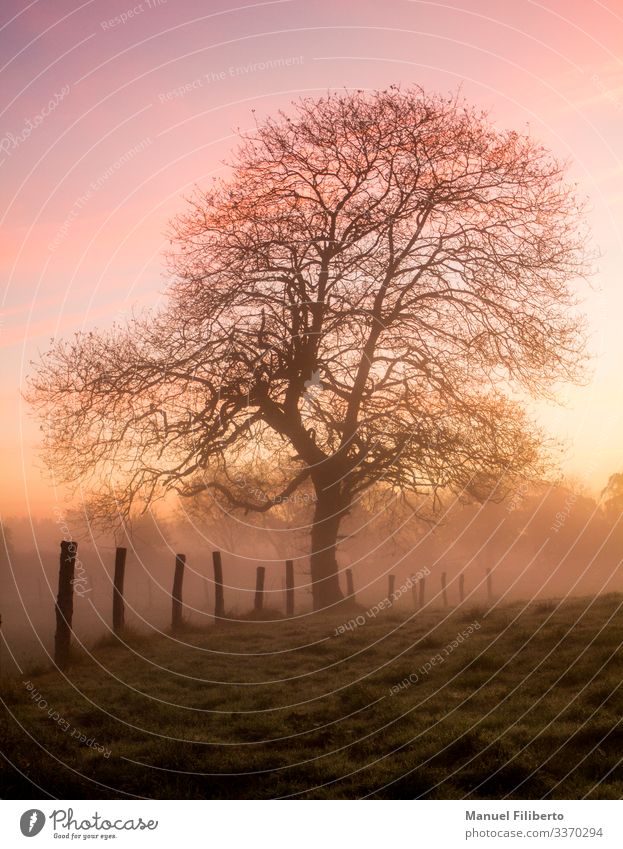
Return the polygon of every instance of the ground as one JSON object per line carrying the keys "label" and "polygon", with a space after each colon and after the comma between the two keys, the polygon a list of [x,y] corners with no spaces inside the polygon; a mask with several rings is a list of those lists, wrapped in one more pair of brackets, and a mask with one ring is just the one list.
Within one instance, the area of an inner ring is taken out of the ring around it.
{"label": "ground", "polygon": [[22,677],[2,680],[2,694],[6,709],[1,730],[2,749],[13,765],[2,762],[0,777],[3,798],[276,798],[623,798],[622,595],[594,598],[424,612],[358,611],[359,619],[344,630],[348,615],[269,622],[237,622],[174,636],[145,637],[130,633],[125,646],[113,638],[96,645],[91,655],[78,653],[67,679],[52,669],[27,670]]}

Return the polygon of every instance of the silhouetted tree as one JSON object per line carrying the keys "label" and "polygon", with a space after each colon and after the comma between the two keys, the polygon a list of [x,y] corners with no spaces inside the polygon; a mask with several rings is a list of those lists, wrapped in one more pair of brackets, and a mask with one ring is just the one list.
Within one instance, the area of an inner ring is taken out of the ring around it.
{"label": "silhouetted tree", "polygon": [[[264,512],[303,488],[312,494],[311,569],[316,610],[340,600],[335,548],[340,522],[359,495],[379,481],[393,491],[461,490],[478,499],[498,496],[512,473],[539,475],[542,438],[517,400],[549,393],[554,380],[578,378],[583,356],[582,332],[569,283],[586,272],[578,203],[564,180],[564,167],[526,135],[498,130],[458,99],[393,88],[373,93],[339,93],[296,103],[291,114],[265,120],[241,139],[229,177],[192,196],[186,212],[173,222],[169,301],[161,311],[107,332],[78,334],[73,341],[55,343],[32,379],[30,397],[44,416],[48,460],[62,478],[112,486],[119,509],[145,504],[172,489],[184,497],[205,490],[229,507]],[[260,499],[256,469],[271,465],[276,488]]]}
{"label": "silhouetted tree", "polygon": [[606,487],[602,490],[601,497],[603,501],[603,507],[607,516],[612,519],[618,519],[623,513],[623,473],[614,473],[609,478]]}

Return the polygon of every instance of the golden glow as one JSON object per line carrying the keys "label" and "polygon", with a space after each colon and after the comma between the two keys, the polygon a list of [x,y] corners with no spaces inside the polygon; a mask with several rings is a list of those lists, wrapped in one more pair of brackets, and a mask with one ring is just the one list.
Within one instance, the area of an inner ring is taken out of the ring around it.
{"label": "golden glow", "polygon": [[[623,398],[620,370],[623,357],[621,264],[623,187],[620,141],[623,128],[623,15],[591,1],[492,4],[484,0],[458,0],[450,5],[429,2],[377,3],[292,2],[263,4],[236,12],[230,2],[217,14],[198,0],[183,4],[141,3],[142,12],[128,17],[126,4],[78,7],[66,17],[55,5],[27,7],[1,31],[4,107],[0,153],[3,194],[0,245],[4,290],[0,342],[3,366],[0,380],[2,473],[0,513],[49,513],[57,495],[42,475],[36,449],[39,434],[19,396],[29,361],[48,346],[49,338],[122,320],[136,306],[156,304],[164,288],[161,257],[168,219],[180,210],[194,182],[206,186],[235,142],[231,128],[253,126],[253,114],[273,113],[297,96],[345,87],[372,88],[414,83],[443,92],[461,85],[465,97],[490,112],[498,125],[530,131],[561,158],[570,158],[570,176],[590,199],[589,221],[600,256],[594,290],[584,293],[595,359],[591,385],[561,391],[566,408],[538,408],[538,416],[553,434],[567,442],[562,467],[598,490],[623,464],[620,438]],[[6,21],[24,6],[8,3],[2,15]]]}

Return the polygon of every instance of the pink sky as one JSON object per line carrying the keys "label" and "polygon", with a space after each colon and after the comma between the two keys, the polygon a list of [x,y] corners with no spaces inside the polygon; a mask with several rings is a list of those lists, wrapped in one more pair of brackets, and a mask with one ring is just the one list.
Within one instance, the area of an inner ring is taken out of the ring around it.
{"label": "pink sky", "polygon": [[[538,408],[542,421],[568,444],[565,469],[601,489],[610,473],[623,469],[621,430],[623,395],[620,372],[623,355],[621,264],[623,189],[620,142],[623,137],[623,6],[615,1],[586,0],[506,3],[471,0],[448,2],[334,0],[251,3],[147,0],[138,3],[89,1],[4,2],[0,22],[2,128],[0,132],[2,307],[0,342],[3,363],[0,377],[2,472],[0,514],[49,513],[59,496],[42,477],[36,449],[38,432],[19,398],[29,361],[48,346],[49,338],[122,319],[134,306],[156,304],[165,286],[161,256],[168,219],[183,207],[183,197],[194,183],[205,184],[219,169],[234,141],[233,130],[281,107],[300,94],[322,93],[331,87],[382,88],[394,82],[445,91],[461,85],[465,97],[490,111],[497,124],[530,131],[561,157],[571,159],[571,177],[590,198],[590,225],[602,259],[585,307],[590,321],[595,376],[589,387],[562,390],[566,408]],[[28,121],[38,125],[28,134]]]}

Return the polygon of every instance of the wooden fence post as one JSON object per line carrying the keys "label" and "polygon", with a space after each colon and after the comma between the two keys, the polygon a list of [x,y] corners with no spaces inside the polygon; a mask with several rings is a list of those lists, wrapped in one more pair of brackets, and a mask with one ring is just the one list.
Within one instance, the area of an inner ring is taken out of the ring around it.
{"label": "wooden fence post", "polygon": [[425,577],[421,577],[418,582],[419,596],[419,609],[423,609],[425,601]]}
{"label": "wooden fence post", "polygon": [[262,612],[263,608],[264,580],[265,580],[265,567],[259,566],[256,573],[256,586],[254,604],[254,609],[256,613]]}
{"label": "wooden fence post", "polygon": [[210,599],[208,583],[208,578],[203,578],[204,593],[205,609],[207,610],[209,609]]}
{"label": "wooden fence post", "polygon": [[293,560],[286,560],[286,616],[289,618],[294,615],[294,575]]}
{"label": "wooden fence post", "polygon": [[388,597],[391,603],[393,603],[392,597],[393,597],[395,585],[395,575],[390,574],[388,577]]}
{"label": "wooden fence post", "polygon": [[176,556],[174,577],[172,593],[172,630],[178,630],[182,627],[183,621],[182,610],[183,612],[182,597],[182,590],[186,557],[184,554],[177,554]]}
{"label": "wooden fence post", "polygon": [[448,607],[447,586],[446,579],[447,577],[445,572],[441,573],[441,578],[442,598],[444,607]]}
{"label": "wooden fence post", "polygon": [[116,547],[113,592],[113,606],[112,610],[113,630],[114,634],[119,634],[123,629],[125,624],[124,597],[124,584],[125,568],[127,549],[123,547]]}
{"label": "wooden fence post", "polygon": [[493,595],[492,576],[491,571],[488,567],[486,570],[487,590],[487,596],[489,601],[493,600]]}
{"label": "wooden fence post", "polygon": [[224,605],[223,582],[222,564],[220,551],[213,551],[213,565],[214,573],[215,595],[215,600],[214,615],[215,619],[219,619],[224,618]]}
{"label": "wooden fence post", "polygon": [[354,601],[355,599],[355,594],[353,577],[351,568],[346,568],[345,572],[347,587],[347,597]]}
{"label": "wooden fence post", "polygon": [[77,547],[77,543],[72,541],[61,541],[61,548],[57,601],[55,606],[56,620],[55,645],[55,664],[62,670],[69,666],[70,657],[71,635],[73,611],[73,584]]}
{"label": "wooden fence post", "polygon": [[460,603],[464,603],[464,575],[462,572],[459,577],[459,595]]}

